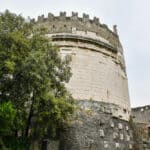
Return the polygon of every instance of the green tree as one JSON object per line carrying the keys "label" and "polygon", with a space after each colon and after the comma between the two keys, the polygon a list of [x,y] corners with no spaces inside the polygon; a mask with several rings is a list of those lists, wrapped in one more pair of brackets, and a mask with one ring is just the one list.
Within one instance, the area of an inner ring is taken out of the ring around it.
{"label": "green tree", "polygon": [[12,133],[13,124],[16,113],[15,108],[14,110],[13,106],[10,101],[9,102],[5,102],[1,104],[0,105],[0,133],[1,137],[3,135],[9,135],[10,133],[11,131]]}
{"label": "green tree", "polygon": [[6,149],[2,140],[3,135],[4,136],[7,136],[11,134],[13,126],[13,124],[16,113],[15,109],[14,109],[12,104],[9,100],[9,102],[5,102],[1,104],[0,105],[0,149]]}
{"label": "green tree", "polygon": [[71,60],[69,56],[62,60],[57,46],[52,46],[49,40],[46,36],[47,30],[44,28],[36,28],[32,23],[26,22],[24,18],[19,15],[13,14],[8,11],[4,11],[6,12],[0,14],[0,99],[1,103],[7,102],[10,99],[16,110],[16,116],[13,130],[16,137],[21,134],[22,137],[29,137],[36,138],[40,139],[54,134],[57,128],[59,128],[62,122],[68,119],[69,115],[73,113],[74,107],[73,103],[73,99],[66,89],[65,87],[65,83],[68,82],[71,76],[71,69],[69,65]]}

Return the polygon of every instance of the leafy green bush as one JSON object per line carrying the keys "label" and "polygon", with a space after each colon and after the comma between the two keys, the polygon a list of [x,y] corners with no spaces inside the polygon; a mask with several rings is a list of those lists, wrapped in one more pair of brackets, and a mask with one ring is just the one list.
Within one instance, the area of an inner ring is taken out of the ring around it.
{"label": "leafy green bush", "polygon": [[0,135],[7,136],[5,135],[10,135],[11,131],[12,132],[11,128],[12,130],[14,119],[16,114],[16,110],[15,109],[10,101],[2,103],[0,105]]}
{"label": "leafy green bush", "polygon": [[8,137],[3,137],[3,141],[5,146],[8,150],[29,150],[30,148],[30,146],[29,139],[21,137],[17,137],[19,138],[12,136],[6,136]]}

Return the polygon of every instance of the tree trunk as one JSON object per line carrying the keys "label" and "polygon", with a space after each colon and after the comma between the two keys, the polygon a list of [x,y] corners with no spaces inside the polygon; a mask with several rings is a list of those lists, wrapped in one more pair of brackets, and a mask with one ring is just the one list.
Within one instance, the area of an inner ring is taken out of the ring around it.
{"label": "tree trunk", "polygon": [[31,125],[31,119],[33,115],[34,109],[33,109],[35,98],[34,99],[34,94],[33,92],[33,96],[31,100],[32,103],[31,104],[29,115],[27,121],[25,132],[25,137],[27,138],[29,134],[29,130]]}

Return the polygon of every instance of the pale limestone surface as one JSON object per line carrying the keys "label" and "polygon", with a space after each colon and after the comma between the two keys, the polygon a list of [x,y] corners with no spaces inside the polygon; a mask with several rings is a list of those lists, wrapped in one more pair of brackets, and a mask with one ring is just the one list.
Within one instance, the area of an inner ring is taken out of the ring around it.
{"label": "pale limestone surface", "polygon": [[[108,103],[112,103],[118,105],[118,110],[112,112],[114,116],[120,117],[121,118],[127,120],[129,119],[130,109],[129,97],[128,92],[128,86],[127,77],[125,71],[121,66],[125,66],[124,65],[123,55],[120,52],[116,53],[106,50],[105,48],[99,47],[93,44],[80,41],[76,42],[77,41],[70,41],[60,40],[53,43],[59,45],[61,50],[60,52],[62,56],[63,57],[69,54],[72,58],[71,66],[73,75],[68,84],[66,84],[67,87],[75,99],[80,100],[88,100],[103,101]],[[78,33],[75,35],[85,36],[79,32],[75,32]],[[67,36],[67,34],[63,35]],[[95,35],[94,38],[96,38]]]}
{"label": "pale limestone surface", "polygon": [[118,118],[125,120],[129,120],[130,113],[131,111],[128,90],[128,83],[124,59],[122,46],[121,46],[117,32],[116,25],[114,32],[109,29],[105,24],[101,24],[97,18],[92,19],[94,20],[89,19],[89,16],[84,14],[83,18],[79,18],[76,13],[72,13],[72,17],[67,17],[65,12],[59,14],[61,15],[56,17],[52,14],[49,14],[47,19],[43,15],[39,17],[36,23],[37,26],[43,26],[47,27],[49,32],[48,36],[52,42],[60,47],[60,52],[62,57],[68,55],[72,57],[71,67],[73,75],[70,80],[68,84],[66,84],[67,89],[71,92],[72,96],[77,100],[89,100],[100,101],[105,102],[109,104],[114,104],[118,106],[118,109],[112,107],[111,111],[112,115]]}

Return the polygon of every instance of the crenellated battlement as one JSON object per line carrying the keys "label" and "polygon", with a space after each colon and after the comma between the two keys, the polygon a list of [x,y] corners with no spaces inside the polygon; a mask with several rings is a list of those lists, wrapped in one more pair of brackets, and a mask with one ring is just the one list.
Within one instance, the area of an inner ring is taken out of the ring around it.
{"label": "crenellated battlement", "polygon": [[49,33],[63,33],[61,32],[68,33],[72,33],[72,30],[75,29],[79,31],[91,32],[96,33],[96,35],[101,37],[107,40],[116,48],[120,46],[119,37],[118,39],[117,28],[115,24],[113,27],[113,31],[109,29],[107,25],[100,22],[99,18],[95,17],[92,19],[90,19],[89,15],[84,13],[82,17],[79,17],[77,12],[72,12],[72,14],[71,16],[67,16],[66,12],[60,12],[59,16],[56,16],[49,12],[47,17],[43,16],[45,15],[38,16],[37,21],[35,21],[35,19],[30,20],[37,25],[42,25],[46,26],[49,30]]}
{"label": "crenellated battlement", "polygon": [[[98,25],[106,29],[116,35],[117,35],[116,30],[116,25],[113,26],[113,31],[109,29],[107,25],[105,24],[101,24],[99,20],[99,18],[95,17],[92,19],[90,19],[89,15],[84,13],[83,14],[82,18],[78,16],[78,13],[76,12],[72,12],[72,15],[71,16],[67,16],[66,12],[60,12],[59,16],[55,16],[51,13],[48,13],[48,16],[46,17],[43,15],[38,16],[37,21],[37,22],[41,22],[41,23],[45,21],[53,21],[57,19],[58,21],[58,19],[63,20],[67,19],[68,21],[68,19],[71,20],[81,21],[86,24],[87,23],[92,23],[96,25]],[[34,22],[35,22],[35,19],[31,20]]]}

